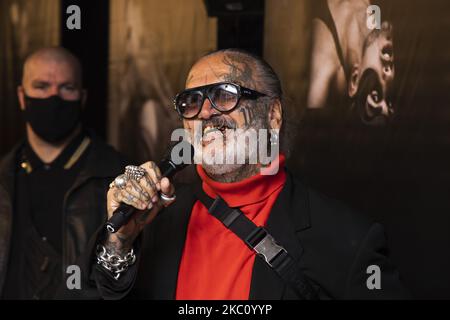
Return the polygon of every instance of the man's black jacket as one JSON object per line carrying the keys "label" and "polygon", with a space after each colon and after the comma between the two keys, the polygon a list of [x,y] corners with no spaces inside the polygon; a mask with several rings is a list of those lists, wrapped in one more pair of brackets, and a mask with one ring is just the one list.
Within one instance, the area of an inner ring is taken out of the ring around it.
{"label": "man's black jacket", "polygon": [[[124,160],[114,149],[107,145],[90,132],[91,143],[83,167],[74,184],[66,194],[63,210],[63,219],[64,223],[62,227],[63,243],[63,250],[62,254],[63,260],[63,276],[67,276],[65,272],[67,266],[76,263],[77,259],[85,250],[90,238],[105,220],[107,215],[106,206],[106,194],[109,184],[124,168]],[[17,165],[17,154],[22,145],[18,145],[0,162],[0,297],[2,293],[7,273],[11,243],[12,224],[14,219],[14,211],[15,169]]]}
{"label": "man's black jacket", "polygon": [[[372,223],[340,204],[308,188],[301,182],[288,173],[286,183],[271,212],[266,227],[269,232],[299,263],[303,272],[310,280],[317,291],[320,299],[393,299],[410,298],[399,279],[398,273],[387,257],[386,241],[382,226],[377,223]],[[87,259],[93,267],[91,277],[103,298],[108,299],[132,298],[143,299],[175,299],[178,273],[192,207],[197,199],[191,185],[177,188],[177,201],[161,212],[150,225],[145,228],[142,236],[136,245],[139,254],[137,263],[121,278],[117,281],[106,271],[93,263],[95,258],[93,254]],[[251,279],[250,299],[299,299],[262,259],[256,258]],[[381,289],[370,290],[366,282],[372,273],[368,274],[367,270],[370,265],[377,265],[381,270]]]}

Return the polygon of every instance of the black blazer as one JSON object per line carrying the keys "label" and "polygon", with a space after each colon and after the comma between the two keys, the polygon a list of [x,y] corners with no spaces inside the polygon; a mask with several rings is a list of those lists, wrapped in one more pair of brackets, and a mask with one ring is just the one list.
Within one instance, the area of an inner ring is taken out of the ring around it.
{"label": "black blazer", "polygon": [[[288,173],[286,184],[275,203],[265,228],[299,263],[303,271],[317,290],[320,299],[393,299],[410,298],[399,279],[398,273],[386,256],[386,242],[382,226],[377,223],[372,223],[339,203],[324,196],[308,188],[301,182]],[[192,207],[196,200],[192,186],[177,187],[177,201],[159,214],[152,223],[145,228],[142,236],[136,245],[139,253],[137,263],[132,267],[117,281],[112,278],[109,273],[99,266],[93,267],[90,279],[94,281],[102,297],[106,299],[134,298],[139,299],[175,299],[178,273]],[[262,259],[256,258],[253,269],[250,293],[250,299],[298,299],[295,294]],[[369,265],[378,265],[381,270],[381,289],[368,290],[366,283],[369,276],[366,272]],[[89,261],[93,261],[93,254]]]}

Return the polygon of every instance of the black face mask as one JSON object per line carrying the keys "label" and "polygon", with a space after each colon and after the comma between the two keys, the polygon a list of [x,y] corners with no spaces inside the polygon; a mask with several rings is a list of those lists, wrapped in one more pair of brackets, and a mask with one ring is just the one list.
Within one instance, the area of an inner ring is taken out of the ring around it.
{"label": "black face mask", "polygon": [[68,137],[79,123],[81,116],[81,100],[72,101],[64,100],[57,95],[42,99],[40,98],[32,98],[25,95],[25,109],[24,113],[25,119],[31,126],[34,132],[45,141],[52,143],[56,143],[61,141]]}

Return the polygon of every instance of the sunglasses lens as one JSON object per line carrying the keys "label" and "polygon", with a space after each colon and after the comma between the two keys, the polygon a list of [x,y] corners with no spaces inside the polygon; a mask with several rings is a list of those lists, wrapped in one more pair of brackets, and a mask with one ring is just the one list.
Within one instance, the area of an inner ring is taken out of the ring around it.
{"label": "sunglasses lens", "polygon": [[199,92],[186,92],[182,93],[177,97],[176,104],[178,110],[181,115],[186,118],[191,118],[196,116],[202,106],[203,98],[202,94]]}
{"label": "sunglasses lens", "polygon": [[211,91],[209,92],[209,96],[218,110],[223,111],[228,111],[232,109],[237,105],[239,98],[239,94],[238,89],[235,85],[229,84],[221,84],[211,88]]}

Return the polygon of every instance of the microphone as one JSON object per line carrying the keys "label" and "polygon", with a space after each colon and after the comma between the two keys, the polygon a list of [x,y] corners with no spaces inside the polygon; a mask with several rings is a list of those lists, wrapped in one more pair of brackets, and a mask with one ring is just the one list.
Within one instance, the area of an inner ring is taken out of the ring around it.
{"label": "microphone", "polygon": [[[194,156],[194,148],[188,141],[182,141],[169,148],[168,155],[160,162],[158,166],[161,172],[162,177],[172,178],[175,174],[183,169],[191,163]],[[106,224],[106,228],[109,232],[114,233],[118,231],[122,226],[126,224],[135,213],[137,209],[125,203],[121,203],[119,207],[115,210],[113,214]],[[176,164],[171,157],[172,151],[175,147],[181,147],[180,157],[184,160],[184,151],[189,150],[190,154],[188,154],[190,162],[186,163],[184,162]]]}

